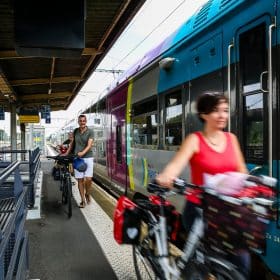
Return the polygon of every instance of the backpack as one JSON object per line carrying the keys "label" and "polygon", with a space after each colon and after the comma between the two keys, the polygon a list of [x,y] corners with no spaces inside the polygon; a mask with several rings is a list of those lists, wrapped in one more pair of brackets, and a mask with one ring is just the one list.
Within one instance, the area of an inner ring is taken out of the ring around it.
{"label": "backpack", "polygon": [[55,180],[60,180],[60,167],[56,165],[55,165],[52,170],[52,175],[54,179]]}

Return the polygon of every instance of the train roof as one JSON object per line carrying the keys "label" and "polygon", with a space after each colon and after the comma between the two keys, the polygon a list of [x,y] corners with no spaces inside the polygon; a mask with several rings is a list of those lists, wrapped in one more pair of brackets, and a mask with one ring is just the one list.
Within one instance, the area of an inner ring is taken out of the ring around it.
{"label": "train roof", "polygon": [[145,69],[152,63],[163,57],[166,52],[175,47],[182,42],[186,42],[206,29],[211,25],[221,19],[226,15],[248,0],[209,0],[195,12],[196,13],[192,16],[174,32],[169,36],[162,42],[153,49],[147,53],[131,67],[121,75],[120,75],[118,79],[113,82],[110,87],[110,90],[112,90],[126,80],[132,77],[141,72]]}

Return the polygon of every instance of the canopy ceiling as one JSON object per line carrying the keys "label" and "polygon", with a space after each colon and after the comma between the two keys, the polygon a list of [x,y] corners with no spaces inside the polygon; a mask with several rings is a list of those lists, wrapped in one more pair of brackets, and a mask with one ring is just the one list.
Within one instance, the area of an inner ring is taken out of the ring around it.
{"label": "canopy ceiling", "polygon": [[[87,0],[85,3],[85,26],[84,39],[85,45],[81,53],[78,57],[52,57],[20,56],[16,51],[15,44],[14,1],[8,0],[0,0],[0,105],[4,105],[5,111],[10,111],[10,103],[15,103],[17,108],[26,107],[39,107],[44,104],[50,105],[51,111],[66,110],[69,106],[81,88],[93,72],[125,28],[144,3],[146,0]],[[64,12],[67,13],[67,5]]]}

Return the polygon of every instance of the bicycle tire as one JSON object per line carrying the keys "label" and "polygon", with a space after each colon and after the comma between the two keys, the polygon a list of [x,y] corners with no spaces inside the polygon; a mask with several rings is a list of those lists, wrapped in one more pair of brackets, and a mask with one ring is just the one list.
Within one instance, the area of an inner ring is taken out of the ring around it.
{"label": "bicycle tire", "polygon": [[72,182],[70,177],[67,177],[67,195],[68,211],[68,218],[71,218],[72,214]]}
{"label": "bicycle tire", "polygon": [[62,204],[65,204],[63,205],[67,204],[67,198],[68,200],[67,191],[67,178],[64,174],[64,177],[62,185],[62,195],[61,193],[62,197]]}
{"label": "bicycle tire", "polygon": [[60,169],[59,173],[60,171],[60,189],[62,192],[63,183],[64,179],[64,175],[61,169]]}
{"label": "bicycle tire", "polygon": [[[152,267],[151,262],[153,257],[151,255],[150,258],[151,259],[150,262],[147,258],[147,257],[140,253],[141,251],[141,245],[133,245],[132,247],[132,251],[134,267],[137,280],[142,280],[147,279],[152,280],[161,279],[165,279],[163,278],[159,278],[155,273],[153,268]],[[156,265],[156,264],[157,263],[153,264]]]}
{"label": "bicycle tire", "polygon": [[213,275],[214,279],[219,280],[245,280],[245,277],[241,274],[230,264],[227,261],[223,260],[217,259],[217,261],[211,261],[210,264],[202,264],[195,261],[191,261],[187,265],[183,273],[183,279],[186,280],[200,280],[211,279],[209,275]]}

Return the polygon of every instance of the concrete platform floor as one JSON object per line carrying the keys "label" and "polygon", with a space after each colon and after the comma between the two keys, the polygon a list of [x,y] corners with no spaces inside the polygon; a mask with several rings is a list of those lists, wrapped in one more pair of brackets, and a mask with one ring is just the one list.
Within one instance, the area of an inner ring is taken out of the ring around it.
{"label": "concrete platform floor", "polygon": [[60,201],[61,195],[58,182],[53,180],[51,175],[52,161],[42,160],[43,179],[41,205],[41,219],[29,220],[26,221],[26,227],[29,232],[29,247],[30,279],[53,280],[53,279],[64,280],[111,279],[118,279],[107,259],[104,255],[103,251],[83,215],[73,199],[73,216],[68,220],[66,211]]}

